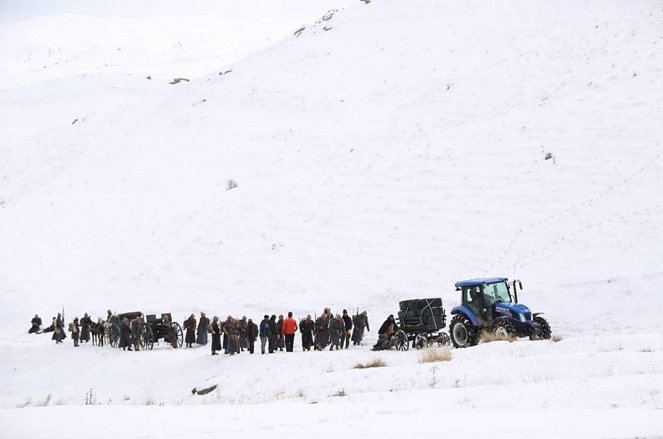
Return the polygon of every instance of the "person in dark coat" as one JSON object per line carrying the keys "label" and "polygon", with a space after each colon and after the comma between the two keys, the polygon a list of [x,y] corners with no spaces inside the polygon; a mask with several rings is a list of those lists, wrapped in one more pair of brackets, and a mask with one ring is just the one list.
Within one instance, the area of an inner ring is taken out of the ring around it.
{"label": "person in dark coat", "polygon": [[329,324],[330,340],[330,351],[335,350],[333,349],[339,350],[341,346],[341,335],[344,329],[344,323],[341,315],[337,314],[335,318],[332,318]]}
{"label": "person in dark coat", "polygon": [[140,330],[142,322],[142,314],[138,314],[130,323],[131,333],[131,342],[133,343],[135,351],[140,351],[140,340],[141,332]]}
{"label": "person in dark coat", "polygon": [[231,316],[228,316],[223,329],[224,333],[228,335],[228,345],[227,354],[232,355],[239,352],[239,334],[237,322],[238,321]]}
{"label": "person in dark coat", "polygon": [[260,324],[259,329],[259,336],[261,340],[261,354],[265,354],[266,347],[269,337],[269,316],[264,314],[264,317]]}
{"label": "person in dark coat", "polygon": [[309,351],[313,345],[313,336],[315,325],[309,313],[306,318],[301,320],[299,327],[301,333],[302,341],[302,346],[304,351]]}
{"label": "person in dark coat", "polygon": [[253,319],[248,319],[246,333],[247,334],[248,350],[250,354],[254,354],[255,343],[259,334],[259,329],[257,325],[251,320]]}
{"label": "person in dark coat", "polygon": [[277,327],[278,336],[277,343],[277,347],[279,351],[283,351],[285,348],[285,340],[283,330],[284,321],[284,317],[283,315],[279,315],[279,317],[276,323]]}
{"label": "person in dark coat", "polygon": [[352,318],[348,314],[347,310],[344,309],[342,317],[344,324],[344,330],[341,336],[341,348],[348,349],[351,336],[351,332],[353,325]]}
{"label": "person in dark coat", "polygon": [[364,310],[361,314],[358,314],[353,317],[354,322],[354,327],[353,331],[352,336],[353,345],[360,345],[363,339],[364,333],[364,329],[369,332],[370,332],[369,324],[367,316],[367,311]]}
{"label": "person in dark coat", "polygon": [[72,334],[72,338],[74,343],[74,346],[77,347],[79,346],[79,341],[80,331],[79,320],[76,316],[73,321],[74,322],[69,325],[69,330]]}
{"label": "person in dark coat", "polygon": [[197,331],[196,343],[199,345],[206,345],[207,341],[208,327],[210,323],[209,319],[206,316],[204,312],[200,312],[200,319],[198,324]]}
{"label": "person in dark coat", "polygon": [[328,314],[324,313],[316,319],[315,324],[315,343],[314,350],[324,350],[328,343],[329,334],[328,329],[328,324],[327,315]]}
{"label": "person in dark coat", "polygon": [[193,313],[184,321],[183,325],[186,330],[186,334],[185,338],[186,348],[192,348],[192,344],[195,343],[196,320]]}
{"label": "person in dark coat", "polygon": [[62,339],[66,338],[64,323],[60,313],[58,313],[57,318],[54,318],[53,321],[54,332],[51,340],[55,340],[57,344],[62,343]]}
{"label": "person in dark coat", "polygon": [[270,354],[275,352],[277,347],[278,333],[276,319],[276,315],[271,315],[268,325],[269,329],[269,344],[268,349]]}
{"label": "person in dark coat", "polygon": [[396,331],[397,327],[394,316],[390,315],[383,323],[378,332],[378,339],[377,343],[373,346],[373,350],[378,350],[383,349],[388,346],[388,342],[393,336]]}
{"label": "person in dark coat", "polygon": [[119,346],[124,350],[129,349],[127,350],[131,351],[131,331],[129,319],[125,317],[122,321],[120,328],[120,333]]}
{"label": "person in dark coat", "polygon": [[94,333],[96,333],[97,341],[97,345],[101,347],[103,347],[104,343],[105,332],[105,328],[103,320],[99,317],[98,321],[94,327]]}
{"label": "person in dark coat", "polygon": [[219,351],[222,349],[221,342],[221,330],[218,317],[214,316],[211,326],[212,341],[211,344],[212,355],[218,355],[217,351]]}
{"label": "person in dark coat", "polygon": [[80,342],[89,342],[90,338],[90,333],[92,322],[91,318],[89,317],[88,313],[85,313],[83,318],[80,319],[81,330],[80,335]]}
{"label": "person in dark coat", "polygon": [[35,315],[31,321],[31,327],[28,332],[29,333],[36,333],[36,334],[40,333],[42,322],[41,318],[36,313]]}
{"label": "person in dark coat", "polygon": [[248,326],[247,317],[243,316],[238,322],[239,336],[239,346],[241,351],[249,348],[248,333],[247,335]]}

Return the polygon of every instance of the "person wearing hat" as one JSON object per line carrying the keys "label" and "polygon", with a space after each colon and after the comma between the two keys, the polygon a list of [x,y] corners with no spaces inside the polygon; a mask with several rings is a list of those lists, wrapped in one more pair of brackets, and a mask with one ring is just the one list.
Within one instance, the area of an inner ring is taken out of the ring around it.
{"label": "person wearing hat", "polygon": [[341,346],[340,344],[341,349],[345,347],[346,350],[349,346],[351,335],[351,331],[353,326],[352,319],[348,314],[347,310],[344,308],[342,317],[344,324],[344,330],[341,336]]}

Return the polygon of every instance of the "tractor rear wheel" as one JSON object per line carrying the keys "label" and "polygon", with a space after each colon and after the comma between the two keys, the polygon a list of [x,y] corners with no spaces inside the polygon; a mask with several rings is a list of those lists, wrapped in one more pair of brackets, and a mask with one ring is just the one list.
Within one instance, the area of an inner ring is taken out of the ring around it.
{"label": "tractor rear wheel", "polygon": [[478,330],[476,326],[474,326],[467,316],[463,314],[458,314],[453,317],[450,326],[450,336],[455,348],[463,348],[476,345],[478,340]]}
{"label": "tractor rear wheel", "polygon": [[546,340],[551,338],[551,329],[547,321],[543,317],[537,316],[533,318],[533,323],[535,331],[530,337],[531,340],[540,340],[544,339]]}

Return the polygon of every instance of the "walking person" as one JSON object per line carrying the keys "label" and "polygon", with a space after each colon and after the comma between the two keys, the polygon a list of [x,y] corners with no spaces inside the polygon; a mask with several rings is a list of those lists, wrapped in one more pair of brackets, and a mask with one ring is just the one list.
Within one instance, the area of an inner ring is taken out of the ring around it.
{"label": "walking person", "polygon": [[250,354],[254,354],[255,343],[259,333],[259,329],[257,325],[249,318],[247,323],[246,336],[248,344],[248,350]]}
{"label": "walking person", "polygon": [[71,333],[75,348],[79,346],[79,339],[80,333],[79,320],[76,316],[73,321],[74,322],[69,324],[69,330]]}
{"label": "walking person", "polygon": [[212,355],[218,355],[218,351],[222,350],[221,341],[221,330],[218,317],[214,315],[211,325],[211,331],[212,337],[211,347]]}
{"label": "walking person", "polygon": [[131,322],[130,326],[131,330],[131,340],[134,346],[135,351],[140,351],[140,345],[141,331],[140,331],[142,323],[142,314],[139,313]]}
{"label": "walking person", "polygon": [[279,315],[279,317],[277,323],[277,337],[278,335],[277,346],[279,351],[283,351],[285,347],[285,340],[283,331],[284,317],[283,315]]}
{"label": "walking person", "polygon": [[364,310],[361,314],[357,314],[353,317],[354,321],[354,329],[352,335],[353,345],[360,345],[363,339],[364,333],[364,329],[369,332],[370,332],[369,324],[367,316],[367,311]]}
{"label": "walking person", "polygon": [[261,354],[265,354],[266,347],[269,337],[269,315],[265,315],[259,326],[259,335],[261,342]]}
{"label": "walking person", "polygon": [[99,317],[96,327],[97,337],[98,341],[97,339],[98,346],[102,347],[104,346],[105,330],[105,325],[102,319],[100,318]]}
{"label": "walking person", "polygon": [[344,330],[341,337],[341,348],[348,349],[351,336],[351,332],[353,325],[352,318],[348,314],[347,310],[344,308],[342,317],[344,324]]}
{"label": "walking person", "polygon": [[56,340],[56,344],[60,344],[66,336],[64,329],[64,324],[60,312],[56,315],[58,316],[53,318],[53,328],[54,334],[53,332],[52,340]]}
{"label": "walking person", "polygon": [[184,322],[184,327],[186,330],[186,334],[185,338],[186,348],[192,348],[193,343],[195,343],[196,320],[193,312]]}
{"label": "walking person", "polygon": [[247,332],[248,326],[247,317],[243,316],[238,322],[239,338],[239,347],[241,351],[248,349],[249,345]]}
{"label": "walking person", "polygon": [[277,328],[276,315],[272,315],[269,320],[268,326],[269,328],[269,337],[268,350],[270,354],[275,352],[277,348],[277,344],[278,336]]}
{"label": "walking person", "polygon": [[299,329],[301,333],[302,343],[302,347],[303,351],[309,351],[313,345],[313,336],[315,325],[309,313],[306,318],[301,320],[299,325]]}
{"label": "walking person", "polygon": [[315,324],[315,339],[314,350],[323,350],[327,347],[329,337],[328,332],[328,326],[327,315],[328,314],[324,313],[316,319]]}
{"label": "walking person", "polygon": [[298,328],[297,322],[292,316],[292,312],[288,312],[288,318],[283,322],[282,329],[282,334],[284,335],[286,352],[293,352],[294,344],[294,340],[295,334]]}
{"label": "walking person", "polygon": [[330,340],[330,351],[334,350],[334,347],[338,351],[341,347],[340,340],[341,342],[341,335],[344,329],[344,323],[340,315],[338,313],[335,318],[331,319],[329,324]]}
{"label": "walking person", "polygon": [[228,335],[228,343],[227,354],[232,355],[240,352],[239,347],[239,334],[237,322],[232,316],[228,316],[223,329],[224,333]]}
{"label": "walking person", "polygon": [[120,328],[120,336],[119,345],[123,350],[127,350],[131,351],[131,330],[129,320],[125,317],[122,321]]}
{"label": "walking person", "polygon": [[207,318],[204,312],[201,312],[199,322],[197,328],[197,332],[196,343],[199,345],[206,345],[208,340],[208,327],[210,323],[209,318]]}

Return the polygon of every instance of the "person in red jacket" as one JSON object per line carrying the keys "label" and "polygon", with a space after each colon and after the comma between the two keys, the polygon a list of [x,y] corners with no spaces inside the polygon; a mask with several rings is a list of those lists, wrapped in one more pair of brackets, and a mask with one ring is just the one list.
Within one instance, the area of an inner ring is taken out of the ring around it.
{"label": "person in red jacket", "polygon": [[286,352],[293,352],[295,334],[298,328],[296,320],[292,316],[292,312],[288,312],[288,316],[285,320],[282,326],[282,334],[284,334],[285,338]]}

